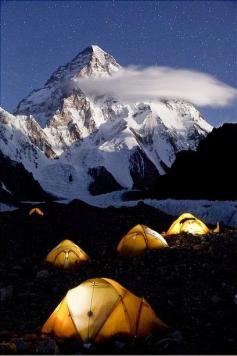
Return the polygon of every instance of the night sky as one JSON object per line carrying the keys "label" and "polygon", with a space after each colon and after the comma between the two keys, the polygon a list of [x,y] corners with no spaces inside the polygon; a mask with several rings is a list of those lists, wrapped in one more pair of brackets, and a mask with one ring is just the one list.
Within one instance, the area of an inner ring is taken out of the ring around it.
{"label": "night sky", "polygon": [[[41,87],[57,67],[68,62],[79,52],[90,44],[96,44],[114,56],[122,66],[134,65],[149,66],[153,65],[192,69],[208,73],[233,87],[237,87],[237,1],[231,1],[1,1],[1,106],[10,111],[14,110],[18,102],[32,90]],[[216,109],[208,108],[198,108],[211,124],[217,126],[224,122],[237,122],[237,113],[236,104],[229,107]]]}

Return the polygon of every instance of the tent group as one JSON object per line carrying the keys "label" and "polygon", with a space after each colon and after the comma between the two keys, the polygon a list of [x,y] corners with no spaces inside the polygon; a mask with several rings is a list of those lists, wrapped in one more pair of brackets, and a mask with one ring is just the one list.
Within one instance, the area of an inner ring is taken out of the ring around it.
{"label": "tent group", "polygon": [[[138,224],[131,229],[123,236],[118,245],[117,248],[119,255],[124,256],[137,256],[148,250],[155,250],[169,247],[164,237],[167,237],[183,233],[187,233],[195,235],[201,235],[215,232],[219,232],[219,223],[214,230],[209,229],[200,219],[189,213],[184,213],[172,223],[167,232],[162,233],[162,235],[145,225]],[[46,261],[54,266],[66,269],[73,268],[90,259],[88,255],[80,247],[70,240],[64,240],[51,250],[47,256]]]}
{"label": "tent group", "polygon": [[[163,248],[168,247],[167,243],[163,237],[159,234],[146,226],[142,225],[137,225],[128,232],[121,240],[117,248],[117,250],[121,256],[136,256],[142,253],[147,249],[159,249]],[[91,259],[77,244],[70,240],[64,240],[49,252],[46,258],[46,262],[60,268],[67,269],[74,268],[83,263]]]}
{"label": "tent group", "polygon": [[199,219],[193,215],[189,213],[184,213],[172,223],[170,227],[167,232],[162,233],[162,235],[155,231],[144,225],[137,225],[127,232],[127,234],[122,238],[117,247],[118,253],[123,256],[135,256],[139,255],[146,250],[157,249],[162,249],[168,247],[166,240],[161,236],[167,237],[183,233],[186,233],[194,235],[201,235],[220,232],[219,224],[218,222],[216,228],[212,230],[207,227],[204,222]]}
{"label": "tent group", "polygon": [[87,280],[75,288],[68,291],[66,295],[42,327],[42,333],[55,335],[64,338],[77,338],[84,342],[99,342],[119,334],[134,336],[146,336],[157,329],[163,332],[169,331],[167,325],[157,316],[152,308],[143,298],[139,298],[115,281],[107,278],[97,278]]}
{"label": "tent group", "polygon": [[[117,335],[142,336],[150,335],[153,331],[158,330],[166,333],[170,328],[157,316],[155,312],[145,299],[136,296],[117,282],[111,279],[105,278],[94,278],[84,282],[69,291],[44,324],[42,328],[42,333],[54,335],[61,338],[77,338],[83,342],[100,342]],[[166,241],[160,234],[146,226],[139,224],[130,229],[122,238],[117,247],[118,253],[122,256],[137,256],[149,249],[161,249],[169,247]],[[47,256],[46,262],[58,267],[69,269],[89,260],[89,257],[80,247],[70,240],[64,240],[51,250]],[[181,215],[178,219],[174,221],[166,233],[162,234],[167,237],[182,233],[188,233],[196,235],[206,234],[219,231],[219,226],[213,230],[209,229],[203,222],[190,213],[186,213]]]}

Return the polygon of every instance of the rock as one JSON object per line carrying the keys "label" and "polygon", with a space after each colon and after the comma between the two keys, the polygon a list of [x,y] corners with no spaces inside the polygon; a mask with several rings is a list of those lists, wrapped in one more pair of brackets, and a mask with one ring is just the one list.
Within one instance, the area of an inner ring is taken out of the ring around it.
{"label": "rock", "polygon": [[49,338],[45,338],[37,343],[37,353],[45,355],[50,354],[54,354],[54,355],[58,353],[58,347],[56,343],[53,339]]}
{"label": "rock", "polygon": [[173,343],[177,340],[170,338],[165,338],[163,339],[162,339],[157,342],[157,347],[158,345],[159,350],[163,352],[165,350],[170,347],[171,344],[172,346],[172,342]]}
{"label": "rock", "polygon": [[16,354],[16,352],[17,352],[15,343],[11,342],[2,342],[4,343],[0,343],[0,354]]}
{"label": "rock", "polygon": [[115,341],[114,343],[117,348],[119,349],[123,349],[125,347],[126,343],[124,342],[119,341]]}
{"label": "rock", "polygon": [[180,342],[183,338],[182,332],[180,330],[176,330],[172,333],[172,337],[177,341]]}
{"label": "rock", "polygon": [[174,306],[174,303],[169,299],[168,298],[167,302],[169,306]]}
{"label": "rock", "polygon": [[223,318],[224,314],[224,311],[222,310],[218,310],[216,313],[216,317],[221,318]]}
{"label": "rock", "polygon": [[92,343],[84,343],[83,346],[85,349],[90,349],[92,347]]}
{"label": "rock", "polygon": [[197,251],[202,249],[203,248],[202,245],[198,244],[199,245],[194,245],[193,248],[194,250],[198,250]]}
{"label": "rock", "polygon": [[216,304],[222,299],[216,295],[214,295],[211,299],[214,304]]}
{"label": "rock", "polygon": [[42,270],[38,272],[36,276],[37,279],[44,279],[48,278],[50,274],[49,273],[47,270]]}
{"label": "rock", "polygon": [[23,298],[30,298],[34,297],[33,298],[37,295],[37,291],[35,289],[35,292],[31,292],[27,290],[25,291],[24,291],[18,294],[18,297]]}
{"label": "rock", "polygon": [[209,243],[205,241],[202,241],[201,244],[202,247],[206,249],[210,248],[209,247]]}
{"label": "rock", "polygon": [[28,344],[22,339],[17,339],[16,342],[16,350],[18,354],[22,354],[27,352],[28,348]]}
{"label": "rock", "polygon": [[214,255],[214,250],[212,246],[210,246],[208,250],[208,252],[212,255]]}
{"label": "rock", "polygon": [[19,266],[14,266],[13,269],[13,271],[18,272],[19,272],[23,271],[23,267]]}
{"label": "rock", "polygon": [[11,285],[6,287],[0,288],[0,301],[3,302],[7,301],[12,298],[13,292],[13,286]]}

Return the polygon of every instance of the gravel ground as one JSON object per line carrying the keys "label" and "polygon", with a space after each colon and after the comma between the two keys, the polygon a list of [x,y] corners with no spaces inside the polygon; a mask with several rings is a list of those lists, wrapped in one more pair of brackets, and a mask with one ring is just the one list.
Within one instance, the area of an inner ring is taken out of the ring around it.
{"label": "gravel ground", "polygon": [[[166,238],[170,248],[154,251],[148,251],[141,256],[132,258],[120,258],[116,252],[116,247],[121,238],[130,228],[139,223],[144,224],[159,232],[166,230],[174,218],[141,203],[135,208],[112,208],[100,209],[75,201],[68,205],[54,203],[41,206],[45,213],[44,217],[29,217],[27,213],[30,208],[26,206],[17,211],[0,213],[0,234],[1,238],[0,259],[0,354],[170,354],[237,354],[237,293],[236,252],[237,230],[224,229],[218,234],[201,236],[182,235]],[[106,277],[114,279],[135,294],[146,299],[151,305],[161,319],[171,327],[169,334],[164,335],[156,333],[143,339],[117,337],[105,343],[84,345],[76,340],[64,340],[40,335],[40,328],[69,289],[92,277]],[[49,251],[65,238],[71,239],[86,251],[92,260],[73,271],[58,270],[44,264],[44,259]]]}

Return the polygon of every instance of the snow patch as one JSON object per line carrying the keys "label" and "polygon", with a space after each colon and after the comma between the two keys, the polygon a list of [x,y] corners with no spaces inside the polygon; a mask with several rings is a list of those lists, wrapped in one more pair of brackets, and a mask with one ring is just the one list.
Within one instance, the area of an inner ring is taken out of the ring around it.
{"label": "snow patch", "polygon": [[3,182],[0,182],[2,189],[4,190],[11,195],[13,194],[5,185]]}
{"label": "snow patch", "polygon": [[17,210],[19,208],[17,208],[13,206],[1,203],[0,204],[0,212],[4,212]]}

